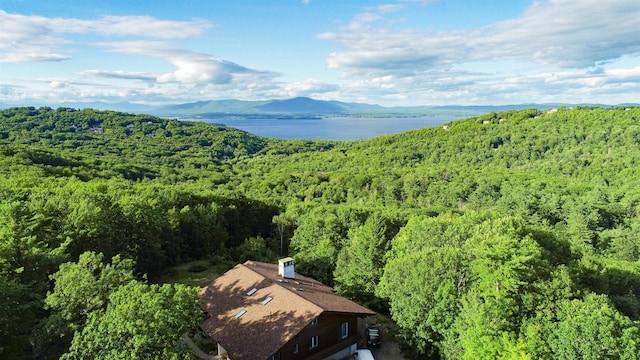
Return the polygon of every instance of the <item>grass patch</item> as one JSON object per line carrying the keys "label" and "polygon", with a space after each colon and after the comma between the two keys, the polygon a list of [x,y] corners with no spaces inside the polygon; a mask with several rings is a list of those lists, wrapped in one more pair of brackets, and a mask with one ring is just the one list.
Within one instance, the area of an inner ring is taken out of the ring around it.
{"label": "grass patch", "polygon": [[213,264],[208,260],[199,260],[180,264],[168,270],[161,282],[166,283],[179,283],[192,286],[203,287],[231,268],[231,266],[226,262],[222,262]]}
{"label": "grass patch", "polygon": [[197,263],[192,265],[187,268],[187,271],[194,273],[197,273],[202,272],[207,270],[207,266],[200,264],[201,263]]}

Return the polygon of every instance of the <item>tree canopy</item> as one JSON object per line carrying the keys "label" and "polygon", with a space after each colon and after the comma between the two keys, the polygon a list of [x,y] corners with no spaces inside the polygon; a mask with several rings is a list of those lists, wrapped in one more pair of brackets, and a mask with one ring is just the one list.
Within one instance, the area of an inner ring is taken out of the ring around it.
{"label": "tree canopy", "polygon": [[[640,166],[640,108],[565,107],[552,112],[529,109],[496,113],[451,122],[444,128],[423,129],[366,140],[346,142],[267,139],[223,126],[107,111],[25,107],[0,110],[0,357],[43,358],[47,353],[82,359],[85,349],[97,350],[96,338],[104,339],[104,350],[112,357],[187,357],[173,330],[185,331],[201,320],[193,305],[194,289],[162,284],[163,275],[174,265],[194,260],[238,262],[250,259],[273,261],[278,255],[294,257],[297,271],[336,287],[338,292],[389,315],[398,327],[398,338],[409,348],[440,358],[636,358],[640,351],[637,332],[640,327]],[[115,336],[127,338],[118,347]],[[169,344],[161,353],[157,342]],[[153,318],[151,309],[165,318]]]}
{"label": "tree canopy", "polygon": [[133,281],[120,287],[110,294],[106,309],[91,313],[84,328],[75,334],[68,353],[62,356],[62,359],[135,359],[146,358],[169,359],[188,359],[193,356],[181,338],[182,334],[197,327],[203,319],[203,314],[200,308],[196,289],[180,284],[148,285]]}

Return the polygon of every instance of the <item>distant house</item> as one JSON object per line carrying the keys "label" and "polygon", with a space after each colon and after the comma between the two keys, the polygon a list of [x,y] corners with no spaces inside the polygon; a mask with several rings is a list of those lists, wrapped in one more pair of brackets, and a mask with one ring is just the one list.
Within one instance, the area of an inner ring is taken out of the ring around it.
{"label": "distant house", "polygon": [[359,317],[374,315],[372,311],[336,294],[333,289],[311,278],[294,273],[294,262],[292,258],[285,258],[280,260],[278,265],[252,261],[237,265],[200,291],[204,309],[208,316],[202,325],[203,332],[218,344],[218,353],[232,360],[344,359],[355,352],[359,338],[357,326]]}

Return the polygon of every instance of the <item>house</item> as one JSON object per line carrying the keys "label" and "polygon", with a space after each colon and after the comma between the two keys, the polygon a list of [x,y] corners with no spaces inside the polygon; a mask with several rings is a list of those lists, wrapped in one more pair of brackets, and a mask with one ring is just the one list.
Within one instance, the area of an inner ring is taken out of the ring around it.
{"label": "house", "polygon": [[234,360],[345,359],[356,351],[359,335],[357,327],[359,317],[374,315],[372,311],[335,293],[333,289],[313,279],[295,273],[293,258],[279,259],[279,265],[252,261],[237,265],[201,290],[200,294],[207,317],[201,327],[203,332],[218,344],[218,353]]}

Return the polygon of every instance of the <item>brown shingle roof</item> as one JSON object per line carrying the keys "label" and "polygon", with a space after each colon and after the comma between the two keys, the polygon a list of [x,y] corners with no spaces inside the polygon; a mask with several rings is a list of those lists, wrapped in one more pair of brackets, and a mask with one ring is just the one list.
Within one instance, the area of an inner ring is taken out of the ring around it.
{"label": "brown shingle roof", "polygon": [[[333,289],[313,279],[296,274],[294,279],[284,279],[278,275],[278,265],[251,261],[236,266],[218,278],[211,284],[202,289],[200,293],[204,308],[210,316],[202,325],[204,331],[223,346],[235,360],[246,360],[267,359],[323,312],[346,313],[364,316],[373,315],[372,311],[336,294]],[[244,314],[235,319],[240,310],[247,310]],[[261,303],[268,297],[273,298],[267,304]],[[253,288],[258,289],[251,295],[246,294]]]}

